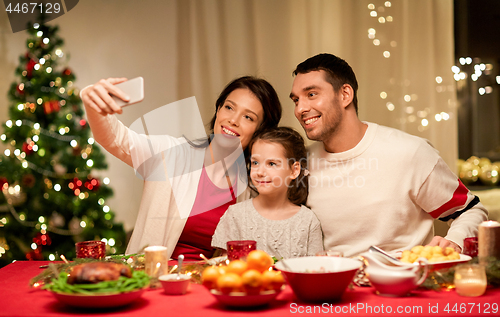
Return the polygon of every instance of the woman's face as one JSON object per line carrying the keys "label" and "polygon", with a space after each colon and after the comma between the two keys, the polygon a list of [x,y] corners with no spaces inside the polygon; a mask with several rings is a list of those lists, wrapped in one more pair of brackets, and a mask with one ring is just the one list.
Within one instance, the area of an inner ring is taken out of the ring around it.
{"label": "woman's face", "polygon": [[220,134],[230,138],[235,137],[239,137],[243,150],[247,147],[254,133],[263,121],[264,115],[264,111],[260,102],[254,94],[248,89],[241,88],[235,90],[230,93],[223,104],[217,112],[216,119],[214,126],[214,134]]}

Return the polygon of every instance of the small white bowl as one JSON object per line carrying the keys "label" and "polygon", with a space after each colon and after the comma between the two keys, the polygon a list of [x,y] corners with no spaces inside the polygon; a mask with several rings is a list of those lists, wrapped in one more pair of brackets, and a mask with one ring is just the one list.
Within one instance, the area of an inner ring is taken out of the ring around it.
{"label": "small white bowl", "polygon": [[166,275],[162,275],[158,278],[163,287],[166,294],[171,295],[184,295],[189,290],[190,282],[191,277],[189,275],[181,274],[180,275],[174,274],[170,274]]}

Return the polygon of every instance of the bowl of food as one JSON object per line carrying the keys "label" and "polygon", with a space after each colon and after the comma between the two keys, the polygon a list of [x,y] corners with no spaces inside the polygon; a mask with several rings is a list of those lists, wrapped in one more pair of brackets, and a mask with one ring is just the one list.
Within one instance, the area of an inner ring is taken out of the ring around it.
{"label": "bowl of food", "polygon": [[253,250],[247,256],[245,260],[239,259],[231,261],[226,265],[214,266],[210,266],[204,269],[202,273],[202,283],[218,301],[221,305],[232,307],[254,307],[268,304],[274,300],[283,289],[285,280],[281,272],[272,269],[273,262],[271,257],[265,252],[261,250]]}
{"label": "bowl of food", "polygon": [[171,295],[181,295],[185,294],[189,289],[191,277],[190,275],[182,274],[168,274],[164,275],[161,275],[158,279],[162,285],[166,294]]}
{"label": "bowl of food", "polygon": [[334,302],[340,300],[346,289],[353,279],[355,274],[362,266],[361,261],[348,258],[336,257],[310,256],[312,257],[304,257],[282,260],[277,262],[275,266],[282,273],[298,299],[307,302]]}
{"label": "bowl of food", "polygon": [[142,271],[134,271],[128,265],[111,262],[98,261],[74,265],[68,273],[63,271],[49,283],[43,287],[51,292],[59,301],[68,305],[83,308],[105,308],[116,307],[126,305],[139,298],[149,284],[149,277]]}

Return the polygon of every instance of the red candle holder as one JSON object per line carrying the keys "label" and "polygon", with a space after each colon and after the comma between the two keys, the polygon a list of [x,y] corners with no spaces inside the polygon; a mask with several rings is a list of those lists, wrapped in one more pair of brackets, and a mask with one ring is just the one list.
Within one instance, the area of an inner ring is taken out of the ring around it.
{"label": "red candle holder", "polygon": [[463,254],[468,255],[472,257],[477,257],[478,255],[478,239],[479,238],[475,237],[464,238],[464,247]]}
{"label": "red candle holder", "polygon": [[233,241],[228,241],[227,244],[227,256],[229,261],[240,259],[245,259],[248,254],[249,253],[253,250],[256,250],[256,241],[252,240],[235,240]]}
{"label": "red candle holder", "polygon": [[88,258],[101,259],[105,257],[105,243],[102,241],[84,241],[82,242],[78,242],[75,244],[76,252],[76,257],[79,258]]}

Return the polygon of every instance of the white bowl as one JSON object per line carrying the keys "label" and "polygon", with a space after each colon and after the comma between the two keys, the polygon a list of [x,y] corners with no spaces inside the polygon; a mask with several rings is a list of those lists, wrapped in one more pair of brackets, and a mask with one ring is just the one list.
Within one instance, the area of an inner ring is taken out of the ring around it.
{"label": "white bowl", "polygon": [[352,280],[355,274],[362,265],[361,261],[348,258],[336,257],[310,256],[312,257],[304,257],[282,260],[277,263],[275,267],[282,272],[298,299],[307,302],[333,302],[339,300]]}
{"label": "white bowl", "polygon": [[424,282],[428,274],[429,268],[425,263],[421,265],[421,271],[418,266],[410,270],[392,269],[386,269],[372,266],[368,266],[365,271],[368,278],[373,287],[374,287],[379,295],[396,297],[409,295],[412,291]]}
{"label": "white bowl", "polygon": [[167,275],[162,275],[158,278],[163,287],[166,294],[173,295],[181,295],[185,294],[189,290],[190,282],[191,277],[189,275],[181,274],[180,275],[174,274],[169,274]]}

